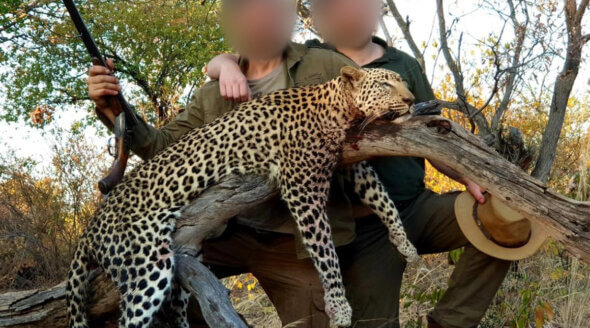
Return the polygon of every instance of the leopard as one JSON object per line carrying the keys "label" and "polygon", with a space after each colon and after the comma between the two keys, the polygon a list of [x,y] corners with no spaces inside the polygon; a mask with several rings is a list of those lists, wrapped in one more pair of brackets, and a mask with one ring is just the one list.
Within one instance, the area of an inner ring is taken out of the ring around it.
{"label": "leopard", "polygon": [[[71,263],[66,286],[66,299],[69,327],[88,328],[87,305],[91,270],[101,268],[113,282],[120,294],[118,327],[149,328],[159,310],[165,309],[175,317],[175,326],[188,328],[187,309],[190,294],[173,279],[175,270],[173,236],[176,222],[185,208],[210,186],[231,175],[262,175],[274,181],[295,222],[302,241],[319,275],[324,292],[325,310],[332,327],[346,327],[351,325],[352,310],[346,298],[339,262],[326,211],[330,182],[340,160],[347,133],[353,126],[364,126],[377,119],[390,120],[411,115],[414,99],[400,75],[390,70],[359,68],[344,66],[337,77],[325,83],[276,91],[243,104],[210,123],[191,130],[177,141],[159,152],[156,156],[137,165],[111,192],[96,212],[80,238]],[[417,260],[417,252],[405,232],[398,212],[375,172],[366,161],[347,168],[347,177],[354,182],[355,190],[362,202],[370,207],[387,227],[391,241],[408,262]]]}

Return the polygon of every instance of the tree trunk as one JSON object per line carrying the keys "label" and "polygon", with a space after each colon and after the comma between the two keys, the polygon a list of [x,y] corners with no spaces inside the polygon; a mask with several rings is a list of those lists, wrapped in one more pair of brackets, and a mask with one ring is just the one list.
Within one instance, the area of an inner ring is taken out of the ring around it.
{"label": "tree trunk", "polygon": [[[379,156],[410,156],[423,157],[438,161],[468,177],[488,190],[496,197],[500,197],[525,216],[543,223],[548,233],[563,244],[570,253],[590,263],[590,203],[571,200],[548,189],[540,182],[503,158],[478,138],[453,122],[438,116],[414,118],[402,124],[376,123],[361,131],[350,131],[341,164],[349,164]],[[203,230],[209,233],[208,223],[231,218],[241,211],[255,206],[277,195],[276,187],[261,177],[231,177],[209,189],[189,206],[184,212],[184,217],[178,222],[175,241],[180,253],[192,253],[197,250],[193,243],[204,236]],[[0,327],[65,327],[64,283],[50,289],[19,292],[0,295]],[[228,293],[211,274],[191,256],[179,255],[177,275],[183,285],[191,287],[204,312],[209,311],[209,325],[213,327],[243,327],[243,323],[237,321],[235,312],[228,306]],[[94,279],[90,314],[97,322],[116,315],[118,296],[112,285],[101,274],[97,273]],[[199,288],[208,291],[200,293]]]}
{"label": "tree trunk", "polygon": [[571,92],[579,72],[582,54],[582,48],[586,42],[582,33],[582,21],[585,11],[589,4],[589,0],[582,0],[578,8],[576,8],[576,0],[565,0],[565,12],[568,38],[567,53],[563,70],[558,76],[555,83],[553,97],[550,109],[549,119],[543,135],[542,143],[539,157],[537,161],[532,175],[543,182],[547,181],[556,156],[556,151],[564,120]]}

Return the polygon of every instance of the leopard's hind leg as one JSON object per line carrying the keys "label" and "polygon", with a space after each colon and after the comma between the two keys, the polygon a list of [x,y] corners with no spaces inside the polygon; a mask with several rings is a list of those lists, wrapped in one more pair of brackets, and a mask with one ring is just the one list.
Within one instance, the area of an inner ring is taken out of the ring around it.
{"label": "leopard's hind leg", "polygon": [[69,275],[66,287],[66,300],[68,320],[68,327],[73,328],[88,328],[88,321],[86,311],[86,306],[89,283],[89,275],[90,257],[88,244],[88,240],[83,236],[79,243],[70,266]]}
{"label": "leopard's hind leg", "polygon": [[405,257],[408,262],[416,261],[419,257],[416,249],[408,238],[403,226],[398,210],[388,194],[373,168],[366,162],[361,162],[350,167],[355,187],[355,191],[363,203],[371,208],[386,226],[389,232],[389,237],[391,241],[397,248],[400,253]]}
{"label": "leopard's hind leg", "polygon": [[174,281],[169,295],[160,311],[160,317],[164,317],[170,326],[178,328],[189,328],[188,315],[187,310],[191,294],[179,285],[178,281]]}
{"label": "leopard's hind leg", "polygon": [[118,285],[122,295],[120,304],[121,316],[119,322],[119,328],[149,328],[155,313],[159,311],[165,301],[170,295],[175,267],[173,253],[171,246],[171,228],[166,224],[164,219],[156,233],[148,238],[148,242],[140,243],[136,241],[132,242],[136,251],[128,256],[126,260],[117,272],[117,277],[113,279]]}

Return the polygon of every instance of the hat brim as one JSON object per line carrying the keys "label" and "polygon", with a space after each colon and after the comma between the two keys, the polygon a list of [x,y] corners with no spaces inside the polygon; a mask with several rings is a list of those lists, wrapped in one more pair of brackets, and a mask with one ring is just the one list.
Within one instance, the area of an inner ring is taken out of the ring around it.
{"label": "hat brim", "polygon": [[529,241],[524,246],[513,248],[505,247],[497,244],[485,236],[473,217],[473,206],[476,201],[469,192],[463,192],[457,198],[455,202],[455,213],[458,224],[463,233],[472,245],[482,252],[486,254],[499,259],[511,261],[520,260],[534,255],[547,239],[548,235],[542,226],[534,220],[531,220],[531,233]]}

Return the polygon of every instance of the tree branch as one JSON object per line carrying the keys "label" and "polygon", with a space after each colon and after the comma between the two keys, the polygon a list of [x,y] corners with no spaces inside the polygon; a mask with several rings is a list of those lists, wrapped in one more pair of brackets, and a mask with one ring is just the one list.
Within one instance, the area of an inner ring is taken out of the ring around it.
{"label": "tree branch", "polygon": [[[507,0],[510,8],[510,20],[511,18],[516,38],[516,44],[511,64],[512,68],[508,70],[508,74],[506,80],[506,84],[504,94],[501,102],[499,106],[496,110],[492,119],[491,126],[492,132],[497,130],[501,120],[507,109],[513,94],[518,73],[518,68],[521,62],[521,57],[527,32],[529,21],[528,11],[527,11],[525,6],[526,19],[524,23],[520,23],[516,17],[516,12],[513,0]],[[522,2],[522,5],[527,6],[526,2]]]}
{"label": "tree branch", "polygon": [[391,35],[387,27],[383,18],[383,16],[382,14],[379,18],[379,22],[381,29],[383,32],[385,36],[386,41],[388,46],[391,47],[393,46],[393,40]]}
{"label": "tree branch", "polygon": [[[576,11],[575,19],[577,24],[580,25],[581,23],[586,10],[590,5],[590,0],[582,0],[579,5],[577,10]],[[575,7],[575,2],[574,5]]]}
{"label": "tree branch", "polygon": [[439,23],[439,30],[441,45],[441,50],[449,68],[454,78],[456,91],[458,98],[457,104],[459,104],[461,108],[461,112],[465,113],[468,117],[474,121],[479,129],[480,136],[487,142],[493,142],[495,138],[493,136],[486,118],[480,111],[478,114],[478,109],[468,103],[466,91],[464,85],[464,78],[458,62],[453,57],[449,48],[446,23],[443,5],[443,0],[437,0],[437,12]]}
{"label": "tree branch", "polygon": [[415,58],[416,58],[425,73],[425,59],[423,54],[418,47],[410,31],[409,27],[409,21],[404,20],[393,0],[387,0],[387,3],[391,11],[392,15],[396,21],[403,34],[405,39],[409,46]]}

